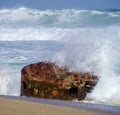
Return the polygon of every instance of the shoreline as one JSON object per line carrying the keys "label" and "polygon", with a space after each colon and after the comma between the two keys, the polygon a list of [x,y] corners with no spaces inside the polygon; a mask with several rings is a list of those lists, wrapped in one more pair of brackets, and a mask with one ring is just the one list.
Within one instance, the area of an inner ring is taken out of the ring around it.
{"label": "shoreline", "polygon": [[34,100],[23,98],[19,98],[18,96],[18,98],[7,96],[0,96],[0,115],[27,115],[25,114],[33,115],[63,115],[67,114],[72,115],[97,115],[95,114],[100,115],[112,115],[112,113],[108,112],[100,111],[102,110],[90,109],[91,108],[76,106],[78,107],[71,105],[73,106],[67,106],[59,104],[58,105],[56,104],[52,104],[45,102],[46,103],[42,102],[39,102]]}

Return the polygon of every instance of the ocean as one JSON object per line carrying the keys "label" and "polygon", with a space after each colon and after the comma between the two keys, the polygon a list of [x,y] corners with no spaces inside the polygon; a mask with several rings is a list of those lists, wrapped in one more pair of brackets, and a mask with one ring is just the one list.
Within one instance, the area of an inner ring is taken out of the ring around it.
{"label": "ocean", "polygon": [[82,10],[74,9],[52,10],[40,10],[21,7],[20,8],[6,9],[0,9],[0,63],[0,95],[4,95],[19,96],[20,94],[21,70],[24,66],[29,64],[34,63],[41,61],[50,61],[55,63],[61,66],[66,66],[70,71],[85,72],[89,72],[93,73],[99,77],[99,81],[92,92],[88,94],[84,102],[101,103],[116,105],[120,105],[120,51],[120,10]]}

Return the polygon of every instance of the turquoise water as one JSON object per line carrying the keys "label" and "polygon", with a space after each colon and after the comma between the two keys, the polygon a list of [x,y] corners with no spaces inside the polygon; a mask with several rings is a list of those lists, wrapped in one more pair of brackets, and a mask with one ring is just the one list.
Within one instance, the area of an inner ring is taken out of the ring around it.
{"label": "turquoise water", "polygon": [[85,101],[91,102],[101,102],[111,104],[120,104],[120,86],[119,82],[120,76],[120,50],[119,46],[120,42],[120,10],[77,10],[73,9],[55,10],[41,10],[25,8],[17,8],[15,9],[1,9],[0,12],[0,60],[1,64],[0,69],[0,95],[20,95],[20,72],[23,67],[28,64],[37,62],[42,61],[50,61],[54,62],[59,65],[66,66],[72,71],[87,72],[91,72],[97,75],[100,79],[97,85],[94,89],[92,93],[88,94]]}

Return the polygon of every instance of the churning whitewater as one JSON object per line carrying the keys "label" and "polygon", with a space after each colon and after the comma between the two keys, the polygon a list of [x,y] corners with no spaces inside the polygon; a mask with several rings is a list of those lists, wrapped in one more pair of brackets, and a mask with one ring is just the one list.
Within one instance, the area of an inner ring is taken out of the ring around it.
{"label": "churning whitewater", "polygon": [[0,60],[1,64],[0,71],[0,95],[20,95],[20,79],[21,81],[20,73],[21,69],[26,65],[32,63],[40,61],[51,61],[56,63],[62,66],[67,66],[71,71],[86,72],[91,72],[95,74],[99,77],[99,81],[92,93],[88,94],[86,101],[102,102],[109,103],[120,104],[120,85],[119,81],[120,77],[120,46],[119,48],[120,40],[120,10],[78,10],[74,9],[54,10],[40,10],[25,8],[19,8],[15,9],[0,9]]}

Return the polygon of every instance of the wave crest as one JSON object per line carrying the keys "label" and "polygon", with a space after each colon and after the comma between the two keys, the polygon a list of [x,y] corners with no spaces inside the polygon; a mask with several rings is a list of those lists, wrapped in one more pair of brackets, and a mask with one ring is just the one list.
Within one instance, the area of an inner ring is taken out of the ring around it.
{"label": "wave crest", "polygon": [[103,25],[103,27],[106,23],[106,25],[115,24],[120,24],[120,11],[116,12],[108,12],[97,10],[79,10],[73,9],[55,10],[40,10],[32,9],[21,7],[22,8],[12,9],[1,9],[0,12],[0,25],[2,25],[4,24],[8,25],[12,24],[12,26],[15,25],[32,26],[30,25],[39,26],[45,26],[47,25],[52,26],[77,27],[90,26],[94,26],[99,25],[97,26]]}

